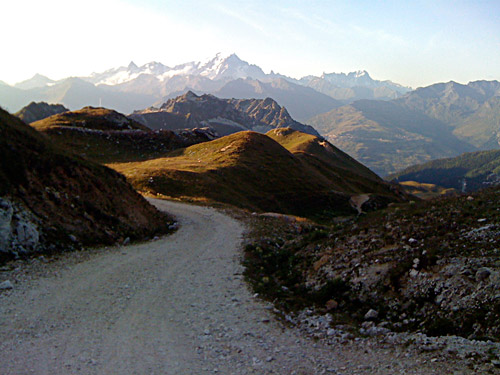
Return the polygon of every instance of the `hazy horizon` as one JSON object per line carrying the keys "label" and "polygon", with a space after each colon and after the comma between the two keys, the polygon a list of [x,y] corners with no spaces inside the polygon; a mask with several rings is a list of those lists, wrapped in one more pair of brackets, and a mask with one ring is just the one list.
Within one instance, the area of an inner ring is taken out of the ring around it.
{"label": "hazy horizon", "polygon": [[267,73],[274,71],[294,78],[325,73],[346,73],[365,69],[374,79],[391,81],[414,88],[451,80],[461,83],[478,80],[500,80],[500,3],[493,1],[421,1],[409,3],[390,1],[382,4],[370,2],[318,1],[311,3],[300,1],[246,2],[221,0],[203,4],[190,0],[182,2],[151,0],[117,0],[77,2],[50,0],[42,3],[29,0],[4,4],[5,19],[0,26],[4,47],[9,53],[9,58],[0,60],[0,80],[12,84],[28,79],[37,73],[56,80],[72,76],[84,76],[125,65],[133,60],[138,66],[155,60],[169,66],[191,61],[205,60],[218,52],[235,53],[243,60],[259,66]]}

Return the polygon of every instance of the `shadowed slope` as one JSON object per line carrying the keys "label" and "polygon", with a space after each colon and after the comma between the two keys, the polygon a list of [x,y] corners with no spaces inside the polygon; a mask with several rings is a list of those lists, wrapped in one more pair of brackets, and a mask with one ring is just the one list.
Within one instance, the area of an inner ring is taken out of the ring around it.
{"label": "shadowed slope", "polygon": [[462,191],[472,191],[489,186],[500,184],[500,150],[491,150],[470,153],[466,153],[454,158],[439,159],[424,164],[412,166],[394,174],[388,176],[387,179],[398,181],[412,181],[435,184],[447,188],[453,188]]}
{"label": "shadowed slope", "polygon": [[166,216],[160,213],[133,190],[121,175],[110,169],[82,159],[60,149],[47,138],[7,112],[0,110],[0,187],[2,222],[1,238],[3,245],[0,254],[0,258],[13,255],[13,247],[21,235],[19,225],[35,227],[38,234],[31,230],[33,237],[29,248],[22,248],[25,253],[56,249],[70,243],[81,243],[87,245],[102,243],[112,243],[124,237],[143,238],[166,230],[168,225]]}

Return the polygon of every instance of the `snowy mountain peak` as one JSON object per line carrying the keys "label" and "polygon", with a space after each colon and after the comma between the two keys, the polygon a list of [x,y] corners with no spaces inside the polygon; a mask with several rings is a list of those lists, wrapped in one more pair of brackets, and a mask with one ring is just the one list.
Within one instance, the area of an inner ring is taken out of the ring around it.
{"label": "snowy mountain peak", "polygon": [[138,66],[132,61],[131,61],[128,66],[127,69],[130,71],[139,69],[138,68]]}
{"label": "snowy mountain peak", "polygon": [[249,64],[248,62],[242,60],[234,53],[228,55],[224,55],[221,53],[217,53],[215,57],[204,64],[200,66],[200,70],[199,74],[213,80],[217,80],[227,78],[235,79],[242,78],[265,79],[265,74],[258,66]]}
{"label": "snowy mountain peak", "polygon": [[371,78],[366,70],[357,70],[359,71],[352,72],[347,75],[350,76],[354,76],[355,78],[359,78],[364,77]]}
{"label": "snowy mountain peak", "polygon": [[321,78],[330,83],[336,86],[341,87],[352,87],[359,86],[376,87],[380,85],[380,82],[372,79],[366,70],[358,70],[347,74],[343,73],[324,73]]}
{"label": "snowy mountain peak", "polygon": [[15,84],[16,89],[17,88],[24,89],[30,89],[48,86],[49,85],[53,83],[54,81],[47,77],[37,73],[33,77],[29,79]]}

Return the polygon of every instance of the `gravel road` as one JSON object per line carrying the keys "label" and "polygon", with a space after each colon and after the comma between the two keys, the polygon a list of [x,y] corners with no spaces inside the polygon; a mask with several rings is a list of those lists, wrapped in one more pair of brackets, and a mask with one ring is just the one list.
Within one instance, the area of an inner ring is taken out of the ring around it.
{"label": "gravel road", "polygon": [[154,204],[174,215],[181,226],[175,234],[155,241],[100,251],[78,262],[64,260],[43,264],[44,272],[38,277],[14,280],[14,288],[0,294],[0,374],[211,374],[400,374],[469,373],[454,364],[430,361],[430,357],[384,346],[370,341],[354,345],[330,345],[306,337],[297,329],[286,328],[273,318],[272,307],[254,297],[243,280],[240,262],[242,240],[245,228],[240,222],[214,209],[172,202],[155,200]]}

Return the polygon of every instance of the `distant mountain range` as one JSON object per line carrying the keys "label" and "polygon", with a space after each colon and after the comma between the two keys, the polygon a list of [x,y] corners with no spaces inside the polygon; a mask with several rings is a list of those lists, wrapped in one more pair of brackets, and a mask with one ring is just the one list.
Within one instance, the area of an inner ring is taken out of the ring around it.
{"label": "distant mountain range", "polygon": [[286,107],[290,114],[301,121],[357,99],[366,98],[393,98],[401,96],[410,89],[388,81],[375,81],[365,71],[346,74],[324,74],[320,77],[308,76],[298,80],[272,72],[266,75],[260,67],[244,61],[234,54],[228,56],[218,55],[205,62],[190,62],[171,67],[158,62],[152,62],[139,67],[132,62],[127,66],[110,69],[101,73],[94,73],[87,77],[73,77],[55,81],[38,74],[32,78],[12,86],[0,84],[0,105],[13,112],[33,101],[45,101],[49,103],[60,103],[72,110],[87,106],[103,106],[127,113],[162,103],[167,99],[177,96],[191,90],[199,95],[208,93],[227,98],[261,98],[272,97],[281,105]]}
{"label": "distant mountain range", "polygon": [[299,123],[292,118],[285,108],[272,99],[221,99],[209,94],[199,96],[188,90],[187,93],[174,99],[170,99],[158,108],[150,108],[132,113],[129,117],[153,129],[164,129],[175,130],[181,128],[192,128],[209,127],[214,129],[222,136],[245,130],[251,130],[265,133],[271,129],[287,127],[318,136],[320,135],[313,127]]}
{"label": "distant mountain range", "polygon": [[441,83],[418,89],[392,101],[368,100],[360,100],[314,117],[307,122],[315,127],[319,132],[333,143],[381,175],[386,175],[413,165],[444,157],[453,157],[463,153],[483,149],[500,148],[500,81],[477,81],[464,85],[453,82]]}
{"label": "distant mountain range", "polygon": [[[238,129],[248,129],[231,116],[214,121],[220,115],[197,117],[196,121],[191,116],[188,124],[185,110],[166,110],[165,103],[188,92],[206,99],[206,93],[222,99],[273,99],[296,123],[283,125],[298,129],[297,123],[312,125],[317,132],[300,127],[301,131],[321,135],[380,175],[386,175],[413,165],[444,157],[454,157],[465,152],[499,148],[500,134],[500,83],[496,81],[477,81],[464,85],[453,82],[435,84],[412,91],[394,82],[373,80],[366,71],[346,73],[331,73],[294,79],[274,72],[266,73],[259,67],[244,61],[234,54],[228,56],[218,55],[206,62],[190,62],[170,67],[155,61],[138,67],[135,63],[85,77],[74,77],[56,81],[40,75],[12,86],[0,83],[0,106],[14,111],[33,101],[44,101],[48,103],[60,103],[71,110],[87,106],[111,108],[123,113],[133,113],[137,120],[154,128],[205,127],[217,127],[220,135],[228,134]],[[221,110],[219,101],[214,108],[214,113]]]}

